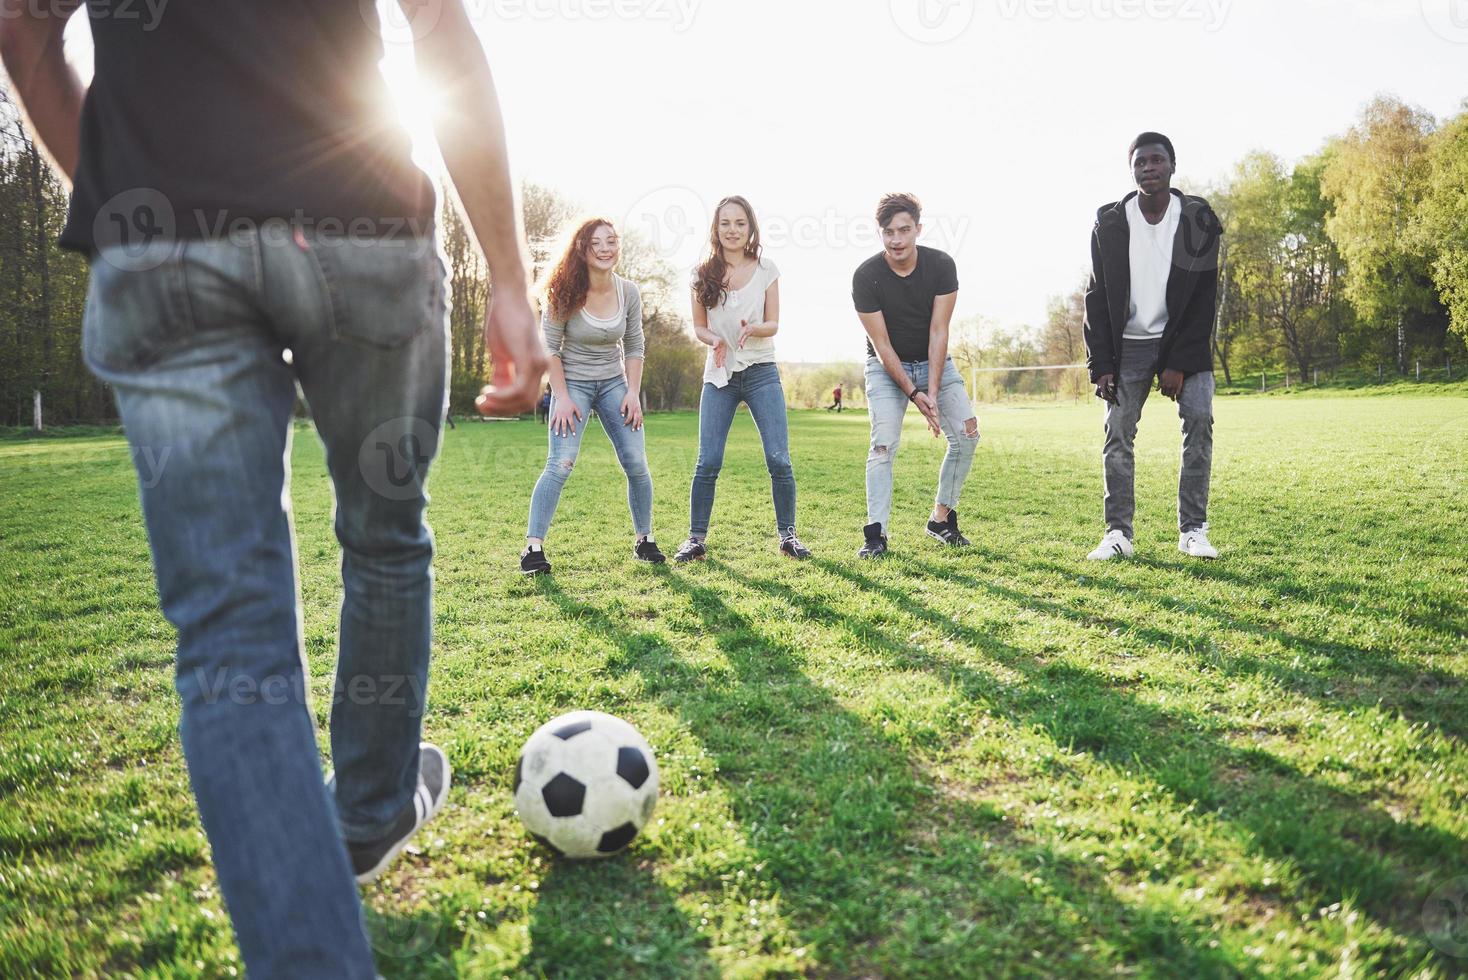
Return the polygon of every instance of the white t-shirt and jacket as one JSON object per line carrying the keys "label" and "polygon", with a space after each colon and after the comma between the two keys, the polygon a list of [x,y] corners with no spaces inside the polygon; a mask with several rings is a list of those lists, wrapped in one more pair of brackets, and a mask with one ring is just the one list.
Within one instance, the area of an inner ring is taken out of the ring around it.
{"label": "white t-shirt and jacket", "polygon": [[729,289],[721,302],[714,308],[707,310],[708,330],[725,341],[727,352],[722,367],[715,367],[713,347],[707,353],[703,380],[719,388],[725,387],[733,374],[755,364],[770,363],[776,361],[774,337],[749,337],[742,350],[738,346],[742,323],[756,324],[764,322],[766,293],[770,285],[781,275],[772,260],[762,256],[748,283],[737,290]]}
{"label": "white t-shirt and jacket", "polygon": [[1123,332],[1123,340],[1160,340],[1168,321],[1166,291],[1173,264],[1174,243],[1181,219],[1182,205],[1175,195],[1169,194],[1167,209],[1158,224],[1150,224],[1140,210],[1139,196],[1134,196],[1125,203],[1129,235],[1130,297],[1127,322]]}

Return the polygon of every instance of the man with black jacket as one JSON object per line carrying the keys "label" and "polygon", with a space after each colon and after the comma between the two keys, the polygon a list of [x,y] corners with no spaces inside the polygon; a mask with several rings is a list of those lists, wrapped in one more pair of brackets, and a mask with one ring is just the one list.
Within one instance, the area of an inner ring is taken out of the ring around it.
{"label": "man with black jacket", "polygon": [[1219,554],[1207,538],[1207,513],[1212,451],[1212,403],[1214,391],[1211,339],[1216,309],[1220,221],[1205,200],[1170,188],[1177,161],[1171,140],[1158,132],[1146,132],[1136,137],[1128,151],[1137,191],[1099,210],[1091,241],[1093,271],[1086,291],[1084,336],[1088,368],[1098,396],[1106,402],[1104,461],[1106,534],[1089,559],[1106,560],[1133,554],[1134,480],[1134,441],[1140,413],[1156,377],[1162,394],[1176,402],[1182,422],[1183,445],[1178,497],[1179,551],[1194,557],[1215,559]]}

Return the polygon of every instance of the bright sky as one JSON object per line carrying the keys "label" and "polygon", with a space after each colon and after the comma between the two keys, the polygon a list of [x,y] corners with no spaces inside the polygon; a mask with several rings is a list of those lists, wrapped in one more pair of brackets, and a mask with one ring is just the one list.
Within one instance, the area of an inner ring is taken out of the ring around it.
{"label": "bright sky", "polygon": [[[1178,146],[1180,188],[1197,190],[1254,147],[1297,158],[1348,127],[1374,93],[1389,91],[1441,118],[1457,112],[1468,91],[1468,0],[635,0],[465,0],[490,56],[507,121],[516,176],[552,186],[587,210],[622,219],[623,230],[646,234],[678,268],[692,268],[707,237],[710,207],[723,195],[741,193],[755,205],[769,255],[782,269],[781,359],[815,361],[859,359],[863,334],[849,302],[851,272],[879,247],[871,211],[885,190],[912,190],[925,201],[925,243],[952,252],[961,272],[958,317],[984,316],[1007,328],[1041,323],[1048,297],[1071,290],[1085,273],[1094,209],[1131,189],[1125,148],[1137,131],[1160,129]],[[437,166],[405,35],[390,28],[385,73],[399,93],[421,162]],[[85,45],[74,23],[69,48],[75,57]]]}

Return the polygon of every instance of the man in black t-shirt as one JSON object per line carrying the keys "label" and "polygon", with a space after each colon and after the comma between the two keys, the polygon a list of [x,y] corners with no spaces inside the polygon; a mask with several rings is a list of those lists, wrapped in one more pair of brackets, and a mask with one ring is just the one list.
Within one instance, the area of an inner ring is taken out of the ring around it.
{"label": "man in black t-shirt", "polygon": [[887,552],[887,526],[892,504],[893,467],[908,401],[916,405],[934,436],[946,436],[949,445],[941,466],[935,503],[927,525],[927,534],[953,547],[969,544],[959,529],[956,507],[979,440],[978,424],[962,378],[947,353],[949,329],[957,298],[958,283],[955,263],[947,253],[916,244],[921,231],[921,205],[912,194],[889,194],[880,200],[876,215],[885,250],[862,263],[853,277],[853,301],[868,337],[865,376],[871,435],[866,474],[868,517],[860,558],[876,558]]}
{"label": "man in black t-shirt", "polygon": [[[380,873],[444,804],[452,777],[446,754],[421,738],[431,639],[433,538],[424,520],[426,474],[439,444],[446,406],[447,272],[435,237],[433,183],[413,165],[402,126],[384,121],[383,47],[375,4],[344,0],[304,3],[189,0],[149,18],[119,0],[89,0],[95,72],[88,89],[63,57],[63,29],[80,0],[2,1],[0,55],[37,136],[74,190],[62,244],[88,255],[91,275],[82,344],[87,365],[113,389],[139,471],[141,499],[162,611],[177,629],[179,730],[191,784],[247,973],[252,977],[373,978],[375,971],[357,887]],[[415,39],[418,70],[431,72],[445,103],[437,133],[443,158],[496,285],[484,328],[495,376],[477,403],[484,414],[511,415],[532,408],[547,361],[533,317],[498,104],[484,54],[460,0],[400,0]],[[305,670],[287,476],[297,385],[308,399],[335,491],[335,529],[343,551],[338,663],[329,716],[334,775],[324,781]]]}

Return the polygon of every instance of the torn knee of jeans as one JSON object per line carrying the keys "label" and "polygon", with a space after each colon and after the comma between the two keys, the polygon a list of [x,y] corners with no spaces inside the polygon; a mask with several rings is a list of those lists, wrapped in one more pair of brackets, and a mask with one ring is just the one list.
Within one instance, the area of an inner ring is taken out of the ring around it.
{"label": "torn knee of jeans", "polygon": [[977,417],[970,417],[964,424],[964,436],[971,440],[977,440],[979,436]]}
{"label": "torn knee of jeans", "polygon": [[890,451],[889,446],[884,444],[882,445],[873,445],[871,449],[872,456],[888,456]]}
{"label": "torn knee of jeans", "polygon": [[557,460],[557,465],[561,472],[568,474],[572,471],[576,461],[572,458]]}

